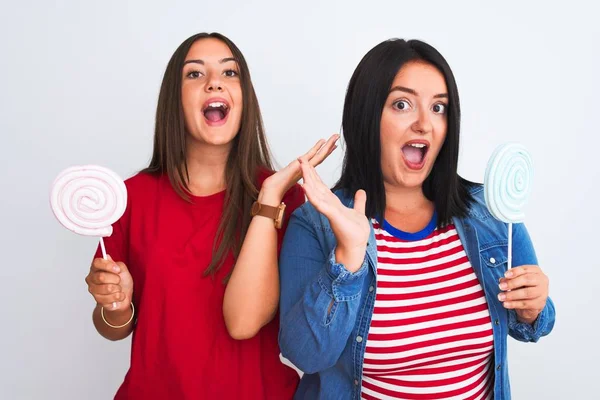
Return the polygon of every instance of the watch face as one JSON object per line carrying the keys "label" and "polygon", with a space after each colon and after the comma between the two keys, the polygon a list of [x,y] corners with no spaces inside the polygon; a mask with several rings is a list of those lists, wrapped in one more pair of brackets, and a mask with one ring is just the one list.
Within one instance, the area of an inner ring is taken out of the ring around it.
{"label": "watch face", "polygon": [[252,206],[251,211],[251,215],[254,216],[258,214],[261,208],[261,204],[256,201],[255,201]]}
{"label": "watch face", "polygon": [[280,229],[282,225],[285,211],[286,206],[283,202],[278,208],[278,212],[277,217],[275,221],[276,227],[278,229]]}

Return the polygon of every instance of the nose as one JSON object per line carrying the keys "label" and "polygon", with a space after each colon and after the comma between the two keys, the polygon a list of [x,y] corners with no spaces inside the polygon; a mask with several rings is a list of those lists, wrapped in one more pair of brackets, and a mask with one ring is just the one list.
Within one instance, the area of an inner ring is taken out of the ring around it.
{"label": "nose", "polygon": [[425,134],[431,132],[432,128],[431,119],[430,120],[429,110],[426,108],[421,108],[418,113],[417,118],[412,126],[413,131],[420,134]]}
{"label": "nose", "polygon": [[223,86],[221,80],[221,78],[219,74],[211,74],[210,78],[207,81],[207,83],[205,87],[205,91],[208,92],[222,92],[223,90]]}

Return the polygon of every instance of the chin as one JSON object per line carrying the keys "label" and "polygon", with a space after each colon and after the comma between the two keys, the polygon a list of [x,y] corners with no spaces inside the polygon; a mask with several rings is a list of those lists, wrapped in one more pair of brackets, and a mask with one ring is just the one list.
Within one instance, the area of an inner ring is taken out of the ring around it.
{"label": "chin", "polygon": [[404,172],[400,174],[396,180],[397,184],[405,188],[418,188],[422,186],[428,175],[422,171],[418,173],[412,172]]}
{"label": "chin", "polygon": [[196,140],[203,143],[213,145],[224,145],[229,143],[233,141],[237,135],[237,131],[233,131],[233,130],[227,127],[203,127],[198,138],[196,136]]}

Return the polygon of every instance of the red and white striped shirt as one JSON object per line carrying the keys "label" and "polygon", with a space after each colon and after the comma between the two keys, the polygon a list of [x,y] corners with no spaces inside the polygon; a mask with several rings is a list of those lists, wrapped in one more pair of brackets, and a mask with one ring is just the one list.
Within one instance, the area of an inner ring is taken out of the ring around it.
{"label": "red and white striped shirt", "polygon": [[362,399],[492,399],[494,380],[493,337],[491,321],[483,290],[475,274],[453,225],[440,229],[435,228],[435,217],[431,224],[421,232],[410,234],[397,230],[385,222],[382,226],[373,220],[378,252],[377,292],[372,320],[367,341],[363,365]]}

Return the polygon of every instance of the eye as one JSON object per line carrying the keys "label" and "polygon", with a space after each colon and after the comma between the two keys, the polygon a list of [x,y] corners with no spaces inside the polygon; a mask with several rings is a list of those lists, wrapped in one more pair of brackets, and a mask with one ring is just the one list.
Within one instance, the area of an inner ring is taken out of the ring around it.
{"label": "eye", "polygon": [[403,110],[407,110],[411,107],[410,103],[406,100],[400,100],[392,104],[397,109],[403,111]]}
{"label": "eye", "polygon": [[223,74],[228,77],[235,77],[239,75],[240,74],[236,71],[232,69],[225,70]]}
{"label": "eye", "polygon": [[203,75],[200,71],[194,70],[187,73],[186,77],[192,79],[196,79]]}
{"label": "eye", "polygon": [[432,108],[433,112],[437,114],[445,114],[447,109],[447,105],[442,103],[437,103],[439,104],[435,104]]}

